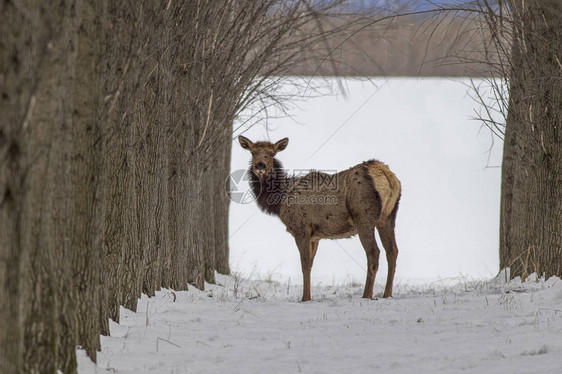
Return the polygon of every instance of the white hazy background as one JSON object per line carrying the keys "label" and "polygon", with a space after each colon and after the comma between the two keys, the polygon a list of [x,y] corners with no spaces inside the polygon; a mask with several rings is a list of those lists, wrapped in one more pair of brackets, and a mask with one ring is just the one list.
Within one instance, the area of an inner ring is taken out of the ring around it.
{"label": "white hazy background", "polygon": [[[333,87],[331,94],[298,102],[289,112],[291,118],[268,118],[269,129],[259,123],[248,129],[243,125],[234,132],[231,171],[248,168],[250,154],[241,148],[236,137],[242,133],[253,141],[262,140],[276,141],[289,136],[288,148],[276,156],[287,169],[343,170],[369,159],[377,159],[386,163],[402,182],[402,196],[396,224],[396,232],[399,251],[396,282],[427,282],[462,276],[472,279],[493,277],[498,272],[499,208],[502,143],[474,118],[480,107],[471,96],[468,79],[373,78],[360,80],[343,79],[346,96]],[[246,276],[302,283],[299,254],[293,239],[279,219],[262,213],[255,204],[230,204],[230,269]],[[312,284],[336,284],[352,281],[362,283],[365,277],[366,258],[358,237],[347,239],[321,241],[312,271]],[[381,252],[376,292],[380,292],[386,279],[387,267],[384,249],[376,235]],[[322,85],[322,79],[313,79],[313,85]]]}

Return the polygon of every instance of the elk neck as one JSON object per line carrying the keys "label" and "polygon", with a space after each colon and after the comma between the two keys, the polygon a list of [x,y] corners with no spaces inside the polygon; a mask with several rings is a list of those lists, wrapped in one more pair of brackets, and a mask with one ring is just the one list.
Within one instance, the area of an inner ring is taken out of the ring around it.
{"label": "elk neck", "polygon": [[284,170],[281,162],[276,159],[273,159],[273,168],[261,178],[259,177],[253,172],[251,166],[248,171],[250,178],[250,185],[259,208],[265,213],[278,216],[279,214],[283,199],[285,193],[288,185],[288,178]]}

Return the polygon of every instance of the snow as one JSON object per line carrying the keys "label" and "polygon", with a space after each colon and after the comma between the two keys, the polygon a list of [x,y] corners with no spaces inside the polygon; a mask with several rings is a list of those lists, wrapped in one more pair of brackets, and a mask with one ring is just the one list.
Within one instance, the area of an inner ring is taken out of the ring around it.
{"label": "snow", "polygon": [[[301,286],[269,280],[249,280],[234,276],[217,275],[217,285],[207,285],[205,292],[192,288],[188,291],[176,292],[162,289],[153,299],[142,295],[137,312],[121,309],[121,324],[111,323],[111,337],[101,337],[102,348],[96,366],[78,349],[79,374],[110,372],[115,373],[341,373],[345,372],[424,373],[558,373],[562,364],[562,284],[559,278],[538,279],[532,274],[524,284],[518,278],[509,282],[497,278],[485,281],[457,279],[426,284],[396,284],[393,299],[365,300],[361,298],[362,286],[355,283],[313,286],[313,302],[300,303]],[[375,291],[382,292],[383,285],[377,283]]]}

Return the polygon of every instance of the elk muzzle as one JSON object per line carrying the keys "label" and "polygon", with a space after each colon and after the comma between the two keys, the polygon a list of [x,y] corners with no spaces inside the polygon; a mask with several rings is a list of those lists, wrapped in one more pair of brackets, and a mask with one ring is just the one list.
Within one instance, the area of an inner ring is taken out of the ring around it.
{"label": "elk muzzle", "polygon": [[254,163],[254,167],[253,168],[255,173],[260,177],[266,174],[267,168],[267,164],[261,160]]}

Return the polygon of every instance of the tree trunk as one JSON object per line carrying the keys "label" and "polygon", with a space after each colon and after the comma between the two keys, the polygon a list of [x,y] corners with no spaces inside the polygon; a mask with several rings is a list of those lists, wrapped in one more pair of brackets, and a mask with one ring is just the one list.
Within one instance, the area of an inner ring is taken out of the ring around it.
{"label": "tree trunk", "polygon": [[155,292],[161,285],[161,266],[168,243],[167,229],[168,206],[168,156],[167,137],[169,126],[168,119],[170,82],[166,73],[169,63],[166,48],[165,18],[166,12],[154,11],[154,17],[163,17],[154,20],[151,27],[150,44],[150,49],[155,55],[152,66],[148,66],[152,72],[146,86],[143,102],[145,103],[140,120],[144,117],[144,126],[141,131],[142,135],[140,151],[142,156],[137,159],[138,169],[143,171],[139,175],[139,182],[141,186],[142,195],[138,205],[139,219],[146,227],[142,229],[139,225],[140,240],[145,256],[144,272],[140,274],[142,278],[143,292],[150,296],[154,296]]}
{"label": "tree trunk", "polygon": [[[22,162],[20,152],[23,145],[16,125],[23,123],[22,108],[17,106],[17,100],[25,101],[24,97],[16,97],[14,88],[17,81],[14,74],[7,75],[3,70],[0,74],[5,77],[1,82],[3,99],[0,107],[1,121],[7,121],[0,131],[0,221],[4,224],[0,225],[0,319],[1,323],[0,328],[0,373],[20,373],[22,366],[22,341],[20,331],[20,295],[18,290],[21,277],[19,269],[21,249],[19,231],[21,199],[21,182],[23,178]],[[7,67],[5,56],[2,56],[1,67]],[[12,35],[5,33],[2,27],[2,34],[6,38]],[[13,113],[5,118],[2,114]]]}
{"label": "tree trunk", "polygon": [[[99,345],[98,309],[100,224],[101,220],[99,187],[100,131],[97,117],[100,93],[96,84],[100,25],[96,22],[94,6],[86,1],[69,1],[56,4],[28,3],[16,11],[9,3],[3,3],[2,13],[14,22],[3,35],[7,36],[8,44],[2,47],[12,58],[3,59],[2,84],[2,118],[8,121],[0,129],[0,143],[6,150],[2,163],[2,203],[2,264],[8,265],[5,273],[9,278],[8,286],[2,285],[1,290],[11,292],[9,300],[2,298],[2,319],[7,329],[1,328],[2,351],[1,372],[53,372],[58,368],[69,374],[76,371],[75,348],[79,341],[92,357]],[[19,19],[19,15],[27,15],[26,19]],[[3,251],[7,244],[11,251]]]}
{"label": "tree trunk", "polygon": [[514,34],[512,50],[512,70],[510,80],[510,94],[504,146],[504,158],[502,168],[502,195],[500,237],[500,268],[511,268],[511,277],[519,276],[524,277],[534,272],[541,276],[562,276],[562,68],[559,63],[562,52],[562,4],[554,0],[544,1],[512,1],[510,5],[514,15]]}
{"label": "tree trunk", "polygon": [[231,157],[231,149],[232,143],[231,139],[232,129],[232,121],[228,121],[229,124],[225,130],[225,135],[221,136],[222,141],[219,147],[219,153],[217,156],[217,161],[218,167],[215,175],[213,179],[213,218],[215,223],[214,228],[215,248],[214,246],[215,258],[215,270],[222,274],[230,274],[229,259],[229,232],[228,228],[229,208],[230,201],[227,194],[226,185],[228,177],[230,173]]}
{"label": "tree trunk", "polygon": [[68,161],[70,165],[69,212],[69,244],[71,249],[68,257],[60,259],[71,264],[73,284],[68,292],[76,306],[76,339],[86,350],[89,356],[94,360],[100,347],[99,339],[102,286],[101,270],[104,210],[104,193],[102,176],[104,151],[102,138],[105,130],[100,115],[102,104],[102,93],[100,85],[100,55],[102,39],[102,25],[99,16],[103,11],[104,2],[97,0],[83,0],[76,3],[76,11],[78,15],[76,46],[76,61],[73,71],[72,104],[73,102],[71,136],[68,145],[70,156]]}
{"label": "tree trunk", "polygon": [[104,169],[107,187],[105,226],[105,245],[104,262],[106,269],[104,276],[107,284],[107,299],[104,304],[110,318],[118,322],[120,305],[135,311],[137,300],[140,294],[141,286],[139,276],[143,271],[144,254],[139,244],[139,226],[138,206],[140,195],[138,163],[141,126],[138,117],[142,73],[146,60],[142,50],[145,42],[142,31],[138,26],[142,21],[142,7],[140,3],[132,1],[109,1],[106,21],[109,29],[106,34],[106,48],[103,59],[108,70],[104,71],[106,105],[105,112],[108,130],[106,136],[107,146]]}
{"label": "tree trunk", "polygon": [[[22,276],[20,268],[22,261],[22,241],[20,230],[22,216],[23,186],[26,166],[24,162],[23,153],[26,146],[23,131],[23,125],[35,102],[34,94],[31,83],[35,83],[38,68],[26,58],[39,50],[37,45],[30,46],[29,50],[21,49],[22,45],[33,38],[37,28],[28,27],[24,29],[20,26],[27,22],[22,12],[12,3],[2,2],[0,6],[0,14],[6,17],[0,24],[0,92],[0,221],[0,293],[0,365],[0,373],[21,373],[23,366],[23,336],[21,332],[21,298],[19,287]],[[23,82],[28,83],[24,87]]]}
{"label": "tree trunk", "polygon": [[19,263],[9,263],[20,273],[13,279],[18,281],[19,315],[13,326],[19,330],[19,351],[11,358],[20,364],[19,370],[28,373],[54,372],[58,367],[69,373],[75,372],[75,359],[74,355],[75,337],[74,305],[68,292],[71,287],[71,265],[63,259],[69,250],[67,238],[69,177],[69,171],[65,164],[68,158],[69,128],[71,124],[71,107],[69,99],[72,95],[70,69],[74,61],[74,55],[69,53],[69,48],[74,42],[74,26],[73,2],[59,2],[55,4],[30,3],[23,4],[26,17],[13,29],[22,32],[11,61],[19,84],[7,96],[24,105],[24,112],[18,104],[9,109],[22,116],[18,118],[7,117],[16,121],[3,128],[11,129],[9,136],[11,143],[8,153],[19,170],[13,170],[17,189],[5,191],[4,197],[17,202],[18,217],[13,217],[17,229],[14,241],[10,241],[18,252]]}

